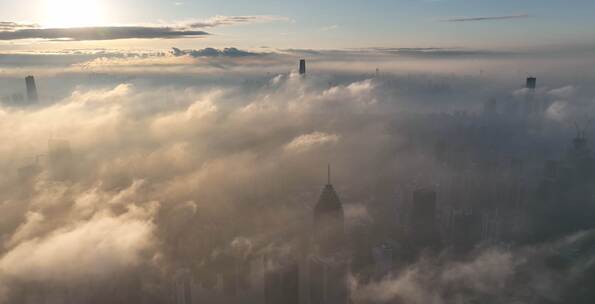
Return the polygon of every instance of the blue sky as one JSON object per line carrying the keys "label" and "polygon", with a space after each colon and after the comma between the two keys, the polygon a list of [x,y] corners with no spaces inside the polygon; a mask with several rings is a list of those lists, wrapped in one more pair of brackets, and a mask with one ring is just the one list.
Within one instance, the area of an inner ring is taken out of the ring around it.
{"label": "blue sky", "polygon": [[[263,46],[282,48],[354,48],[375,46],[394,47],[424,47],[519,48],[547,45],[576,45],[589,44],[595,37],[595,1],[581,0],[568,1],[546,0],[499,0],[391,0],[357,1],[353,0],[299,1],[246,0],[226,1],[204,0],[197,1],[183,0],[119,0],[78,0],[78,2],[97,1],[103,12],[102,25],[170,24],[193,20],[206,20],[215,16],[259,16],[263,15],[284,17],[288,19],[254,24],[243,24],[204,29],[213,35],[206,38],[176,41],[177,45],[192,47],[211,46],[232,46],[253,48]],[[48,2],[60,5],[72,0],[30,0],[26,1],[3,1],[0,5],[0,21],[30,22],[43,24],[47,16]],[[528,18],[458,22],[443,22],[446,18],[516,16],[526,14]],[[153,41],[138,43],[157,47],[170,45],[169,41]],[[71,14],[82,15],[80,7]],[[67,16],[54,16],[54,19],[67,19]]]}

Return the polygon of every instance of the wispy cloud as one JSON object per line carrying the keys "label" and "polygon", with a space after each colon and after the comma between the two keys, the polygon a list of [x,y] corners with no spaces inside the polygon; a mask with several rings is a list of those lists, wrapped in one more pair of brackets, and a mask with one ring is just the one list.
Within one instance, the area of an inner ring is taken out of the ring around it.
{"label": "wispy cloud", "polygon": [[0,31],[12,31],[16,30],[25,29],[39,28],[39,25],[35,24],[26,24],[14,22],[4,22],[0,21]]}
{"label": "wispy cloud", "polygon": [[331,25],[329,26],[323,27],[322,30],[325,31],[331,31],[339,29],[339,25]]}
{"label": "wispy cloud", "polygon": [[187,24],[188,27],[195,28],[207,28],[212,27],[233,25],[244,24],[265,23],[274,22],[287,22],[292,21],[287,17],[280,16],[262,15],[256,15],[252,16],[217,16],[201,21],[194,22]]}
{"label": "wispy cloud", "polygon": [[455,18],[440,20],[443,22],[464,22],[485,21],[505,20],[514,19],[523,19],[528,18],[531,16],[527,14],[518,14],[516,15],[492,16],[472,17]]}

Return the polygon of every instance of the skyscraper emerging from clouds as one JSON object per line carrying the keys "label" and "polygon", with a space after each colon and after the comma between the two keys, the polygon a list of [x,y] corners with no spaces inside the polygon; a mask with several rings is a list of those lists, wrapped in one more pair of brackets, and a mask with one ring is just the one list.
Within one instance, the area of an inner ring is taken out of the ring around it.
{"label": "skyscraper emerging from clouds", "polygon": [[38,94],[36,85],[35,80],[33,76],[27,76],[25,80],[26,80],[26,85],[28,101],[30,103],[37,103],[38,101]]}
{"label": "skyscraper emerging from clouds", "polygon": [[330,165],[329,167],[328,184],[324,187],[314,211],[313,235],[314,241],[312,254],[310,258],[309,268],[310,274],[310,304],[345,304],[349,302],[349,292],[347,284],[348,265],[350,256],[347,250],[346,242],[344,212],[342,204],[330,180]]}
{"label": "skyscraper emerging from clouds", "polygon": [[300,61],[299,68],[299,74],[301,75],[305,75],[306,73],[306,61],[305,59],[301,59]]}

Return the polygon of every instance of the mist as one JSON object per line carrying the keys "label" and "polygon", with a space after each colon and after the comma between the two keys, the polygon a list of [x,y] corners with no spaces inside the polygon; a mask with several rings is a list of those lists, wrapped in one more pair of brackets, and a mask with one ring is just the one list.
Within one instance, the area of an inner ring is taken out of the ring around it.
{"label": "mist", "polygon": [[[595,163],[589,149],[593,142],[591,116],[595,108],[594,63],[590,55],[568,57],[551,51],[537,54],[424,49],[327,51],[259,49],[250,51],[222,49],[123,52],[117,51],[70,51],[59,54],[0,54],[0,141],[0,242],[0,303],[268,303],[268,274],[307,264],[317,203],[324,186],[331,183],[341,201],[349,259],[345,283],[352,303],[590,303],[592,298],[595,214]],[[416,190],[435,192],[436,200],[431,224],[416,215]],[[24,77],[35,75],[40,101],[27,102]],[[308,58],[308,74],[300,75],[296,66],[299,58]],[[525,81],[529,75],[537,76],[537,88],[527,88]],[[308,291],[299,289],[299,303],[310,303]],[[307,273],[299,271],[299,287],[308,285]]]}

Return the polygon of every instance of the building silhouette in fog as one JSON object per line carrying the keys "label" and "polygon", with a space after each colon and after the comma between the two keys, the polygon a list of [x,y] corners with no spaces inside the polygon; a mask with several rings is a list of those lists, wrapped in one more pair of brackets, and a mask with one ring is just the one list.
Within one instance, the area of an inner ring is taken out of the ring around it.
{"label": "building silhouette in fog", "polygon": [[38,94],[36,85],[35,80],[33,76],[27,76],[25,80],[26,80],[26,86],[28,102],[31,103],[37,103],[38,101]]}
{"label": "building silhouette in fog", "polygon": [[192,304],[192,276],[189,270],[180,270],[176,275],[174,279],[174,304]]}
{"label": "building silhouette in fog", "polygon": [[[595,190],[593,186],[595,182],[595,159],[589,146],[585,132],[580,130],[572,142],[565,157],[560,160],[547,160],[543,170],[544,174],[538,190],[538,205],[534,207],[540,220],[538,229],[535,229],[537,239],[579,231],[592,229],[595,218],[595,208],[593,203],[595,199]],[[552,225],[553,221],[557,225]]]}
{"label": "building silhouette in fog", "polygon": [[537,86],[537,78],[530,76],[532,77],[528,77],[526,81],[526,88],[528,89],[535,90]]}
{"label": "building silhouette in fog", "polygon": [[436,217],[437,202],[437,194],[434,190],[428,189],[419,189],[413,192],[413,198],[409,222],[409,232],[412,238],[411,243],[413,251],[417,251],[429,248],[434,248],[438,246],[441,240],[438,229]]}
{"label": "building silhouette in fog", "polygon": [[301,75],[305,75],[306,73],[306,61],[305,59],[301,59],[299,63],[299,74]]}
{"label": "building silhouette in fog", "polygon": [[347,279],[350,257],[347,248],[344,224],[344,213],[342,204],[330,180],[330,166],[329,168],[329,179],[327,184],[323,189],[322,193],[314,210],[313,243],[309,265],[310,297],[310,304],[343,304],[348,302],[349,296],[347,283]]}
{"label": "building silhouette in fog", "polygon": [[277,259],[265,258],[265,291],[265,304],[299,304],[300,284],[299,285],[300,277],[299,264],[292,259],[278,260]]}
{"label": "building silhouette in fog", "polygon": [[58,181],[65,181],[70,180],[73,176],[74,171],[73,154],[71,148],[70,142],[65,140],[49,140],[48,145],[48,154],[47,156],[49,177],[53,180]]}

